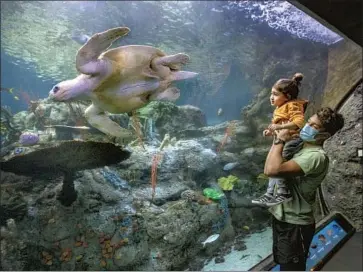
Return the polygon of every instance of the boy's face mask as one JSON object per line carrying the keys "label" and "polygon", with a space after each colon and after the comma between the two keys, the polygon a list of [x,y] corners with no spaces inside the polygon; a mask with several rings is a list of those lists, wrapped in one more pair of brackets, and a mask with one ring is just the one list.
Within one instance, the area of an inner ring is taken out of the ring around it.
{"label": "boy's face mask", "polygon": [[317,141],[324,140],[330,137],[330,134],[327,132],[319,132],[319,131],[308,124],[306,124],[302,129],[300,132],[300,138],[305,142],[314,143]]}
{"label": "boy's face mask", "polygon": [[300,138],[305,142],[315,142],[315,136],[320,132],[308,124],[307,124],[301,129],[300,134]]}

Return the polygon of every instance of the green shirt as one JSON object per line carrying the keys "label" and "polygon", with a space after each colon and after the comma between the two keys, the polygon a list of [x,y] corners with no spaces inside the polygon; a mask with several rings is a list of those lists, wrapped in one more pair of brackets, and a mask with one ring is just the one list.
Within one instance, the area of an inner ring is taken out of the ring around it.
{"label": "green shirt", "polygon": [[295,154],[292,160],[296,162],[304,172],[304,176],[294,178],[287,181],[290,189],[293,196],[293,200],[271,207],[269,210],[275,218],[281,221],[294,224],[305,225],[311,224],[315,222],[314,215],[313,205],[315,201],[316,194],[316,190],[323,180],[327,172],[329,164],[329,160],[325,152],[321,146],[308,146],[310,147],[305,147]]}

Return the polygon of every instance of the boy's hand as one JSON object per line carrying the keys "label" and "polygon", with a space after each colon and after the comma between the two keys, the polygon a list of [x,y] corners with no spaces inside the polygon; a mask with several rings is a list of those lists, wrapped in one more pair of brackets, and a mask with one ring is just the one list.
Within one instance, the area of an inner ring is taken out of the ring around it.
{"label": "boy's hand", "polygon": [[267,129],[266,128],[263,132],[263,135],[264,137],[268,136],[272,136],[273,134],[271,130]]}
{"label": "boy's hand", "polygon": [[268,129],[272,131],[272,132],[278,130],[283,129],[282,125],[276,124],[272,124],[270,125],[269,125]]}
{"label": "boy's hand", "polygon": [[275,132],[276,133],[276,137],[286,142],[292,139],[292,135],[291,137],[290,133],[288,129],[282,129]]}

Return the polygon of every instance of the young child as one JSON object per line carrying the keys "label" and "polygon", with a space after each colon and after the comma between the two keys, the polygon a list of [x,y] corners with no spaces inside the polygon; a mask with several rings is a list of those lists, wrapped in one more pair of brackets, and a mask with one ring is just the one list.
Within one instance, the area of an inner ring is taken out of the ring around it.
{"label": "young child", "polygon": [[[296,73],[292,79],[280,79],[272,87],[270,99],[271,105],[276,107],[273,114],[272,122],[267,129],[263,130],[263,136],[273,136],[275,130],[284,129],[289,129],[292,136],[293,135],[298,135],[299,131],[304,125],[304,114],[308,101],[298,99],[299,89],[300,83],[303,78],[302,73]],[[285,202],[292,200],[291,192],[285,182],[284,178],[280,177],[270,177],[268,187],[266,193],[260,197],[252,201],[252,203],[270,207]],[[291,159],[293,155],[301,149],[303,145],[301,138],[295,138],[286,143],[285,143],[282,155],[285,160]],[[277,193],[274,197],[275,186]]]}

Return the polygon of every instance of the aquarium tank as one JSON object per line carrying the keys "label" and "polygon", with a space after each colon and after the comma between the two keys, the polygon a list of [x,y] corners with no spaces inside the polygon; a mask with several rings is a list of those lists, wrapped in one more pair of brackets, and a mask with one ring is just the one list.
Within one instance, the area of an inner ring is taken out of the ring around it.
{"label": "aquarium tank", "polygon": [[271,88],[279,78],[291,78],[297,73],[303,73],[299,97],[310,101],[307,113],[320,103],[329,72],[328,58],[329,50],[344,39],[286,1],[1,1],[1,270],[145,270],[150,271],[167,270],[236,271],[247,270],[272,253],[271,216],[266,208],[250,203],[266,190],[268,177],[264,175],[264,163],[273,138],[262,135],[270,123],[274,109],[270,102]]}

